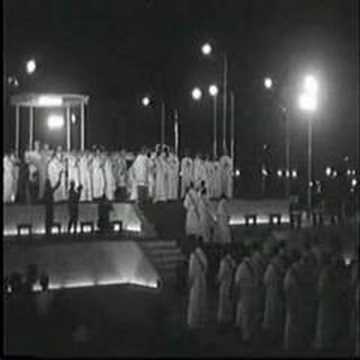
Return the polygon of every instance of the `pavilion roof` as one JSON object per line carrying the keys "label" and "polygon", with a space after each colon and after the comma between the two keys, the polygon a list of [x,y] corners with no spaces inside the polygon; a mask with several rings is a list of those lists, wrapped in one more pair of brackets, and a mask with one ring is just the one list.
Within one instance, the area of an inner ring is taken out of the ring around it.
{"label": "pavilion roof", "polygon": [[21,94],[13,95],[11,98],[11,105],[25,107],[58,107],[79,106],[82,104],[88,104],[89,100],[89,96],[81,94],[57,93],[23,93]]}

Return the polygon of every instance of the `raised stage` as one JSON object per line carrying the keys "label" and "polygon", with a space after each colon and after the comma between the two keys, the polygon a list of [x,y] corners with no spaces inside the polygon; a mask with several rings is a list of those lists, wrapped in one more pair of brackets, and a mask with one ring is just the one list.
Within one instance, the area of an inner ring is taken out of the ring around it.
{"label": "raised stage", "polygon": [[[106,285],[129,284],[157,288],[160,277],[157,271],[135,241],[124,241],[118,242],[105,240],[90,242],[66,242],[44,244],[16,243],[11,242],[3,244],[4,254],[4,264],[3,271],[5,276],[9,276],[13,272],[26,273],[28,264],[36,264],[39,272],[45,271],[49,275],[50,283],[49,288],[53,290],[65,288],[73,288]],[[40,285],[36,284],[35,290],[40,290]]]}

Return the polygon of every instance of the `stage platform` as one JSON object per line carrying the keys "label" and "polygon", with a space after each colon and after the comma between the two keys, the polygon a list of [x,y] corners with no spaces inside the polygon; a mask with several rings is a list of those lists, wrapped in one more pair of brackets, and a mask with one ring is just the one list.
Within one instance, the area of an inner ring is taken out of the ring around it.
{"label": "stage platform", "polygon": [[[53,290],[65,288],[91,287],[93,286],[127,284],[143,286],[156,289],[161,281],[160,275],[148,259],[139,245],[134,241],[123,241],[119,242],[103,240],[90,242],[65,242],[42,244],[23,242],[11,242],[3,244],[4,256],[4,263],[3,268],[4,276],[8,276],[13,272],[25,273],[29,264],[37,264],[39,272],[44,271],[49,275],[50,281],[49,288]],[[40,285],[36,284],[35,290],[40,290]]]}
{"label": "stage platform", "polygon": [[[32,235],[45,235],[45,209],[43,205],[3,204],[3,236],[12,236],[17,235],[17,226],[20,224],[32,224]],[[110,221],[121,221],[124,230],[143,237],[156,235],[152,227],[144,217],[142,213],[138,208],[136,204],[130,203],[121,203],[113,202],[114,211],[110,212]],[[77,231],[80,232],[80,222],[93,222],[95,231],[98,230],[97,225],[97,203],[79,203],[79,221]],[[67,232],[68,214],[67,203],[54,204],[54,222],[60,224],[62,233]]]}

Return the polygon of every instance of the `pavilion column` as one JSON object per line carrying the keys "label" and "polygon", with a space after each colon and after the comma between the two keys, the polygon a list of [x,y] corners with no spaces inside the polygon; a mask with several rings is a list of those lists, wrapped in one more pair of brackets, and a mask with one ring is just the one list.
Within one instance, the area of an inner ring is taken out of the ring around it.
{"label": "pavilion column", "polygon": [[66,145],[67,151],[70,151],[71,149],[71,130],[70,113],[70,108],[68,105],[66,108]]}
{"label": "pavilion column", "polygon": [[85,149],[85,111],[84,102],[81,102],[81,112],[80,133],[81,131],[80,137],[81,147],[81,151],[84,151]]}
{"label": "pavilion column", "polygon": [[33,107],[29,107],[29,150],[33,150],[33,146],[34,132],[34,109]]}
{"label": "pavilion column", "polygon": [[20,107],[17,105],[16,104],[15,111],[15,117],[16,115],[15,124],[15,150],[18,157],[19,155],[20,135]]}

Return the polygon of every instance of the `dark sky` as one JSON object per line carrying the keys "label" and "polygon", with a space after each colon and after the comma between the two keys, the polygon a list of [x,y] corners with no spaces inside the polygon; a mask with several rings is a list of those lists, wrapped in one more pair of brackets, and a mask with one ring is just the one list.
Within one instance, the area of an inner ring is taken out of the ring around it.
{"label": "dark sky", "polygon": [[[101,143],[110,148],[123,146],[136,149],[142,144],[152,145],[159,141],[160,129],[160,111],[158,101],[151,110],[140,107],[140,96],[151,92],[156,99],[164,98],[168,106],[167,142],[173,144],[171,109],[178,108],[180,116],[181,148],[189,147],[194,151],[211,152],[211,101],[206,95],[201,103],[194,103],[190,96],[191,88],[197,84],[205,90],[210,83],[221,81],[221,52],[227,50],[230,66],[229,85],[236,93],[236,117],[237,159],[242,163],[248,162],[264,143],[269,144],[275,160],[279,163],[283,158],[284,127],[273,98],[263,90],[262,79],[269,74],[278,82],[277,88],[288,108],[292,131],[293,161],[300,166],[306,158],[306,119],[294,106],[302,76],[311,70],[319,77],[321,98],[319,110],[314,118],[314,152],[316,167],[338,163],[347,153],[354,159],[358,149],[359,93],[358,0],[216,0],[199,1],[141,0],[4,0],[4,33],[6,74],[19,74],[22,91],[56,91],[85,93],[91,95],[87,133],[88,144]],[[32,55],[38,62],[38,72],[29,79],[23,73],[24,61]],[[210,60],[200,56],[200,46],[207,38],[213,42],[214,54]],[[13,114],[4,121],[5,133],[12,132]],[[7,144],[12,146],[12,138],[7,135]]]}

